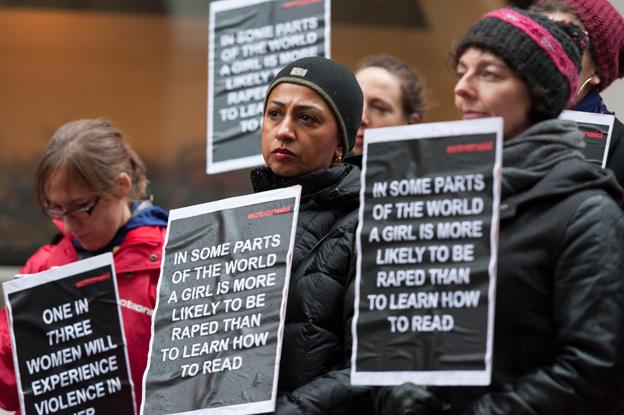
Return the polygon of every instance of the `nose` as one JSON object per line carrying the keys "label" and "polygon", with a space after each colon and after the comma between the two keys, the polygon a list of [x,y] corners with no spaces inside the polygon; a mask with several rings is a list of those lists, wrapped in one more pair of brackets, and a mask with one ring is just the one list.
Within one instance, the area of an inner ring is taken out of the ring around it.
{"label": "nose", "polygon": [[276,135],[276,139],[283,141],[292,141],[296,139],[293,122],[291,116],[285,116],[281,121],[277,129]]}
{"label": "nose", "polygon": [[473,97],[475,93],[474,88],[471,81],[471,76],[467,73],[466,73],[459,77],[456,84],[454,88],[454,94],[456,99],[459,97],[466,99]]}
{"label": "nose", "polygon": [[369,124],[370,126],[370,121],[368,108],[366,104],[364,104],[361,121],[361,128],[368,128]]}
{"label": "nose", "polygon": [[62,219],[64,230],[67,233],[73,233],[77,230],[78,226],[78,221],[70,216],[66,215],[64,215]]}

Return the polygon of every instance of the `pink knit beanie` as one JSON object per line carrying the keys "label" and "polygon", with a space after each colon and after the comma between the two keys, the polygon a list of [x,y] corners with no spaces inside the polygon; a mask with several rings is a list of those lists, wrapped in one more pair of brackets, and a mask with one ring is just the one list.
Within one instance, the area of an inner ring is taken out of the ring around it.
{"label": "pink knit beanie", "polygon": [[577,12],[589,35],[590,47],[597,69],[601,81],[597,89],[602,90],[609,86],[616,79],[624,77],[624,20],[617,10],[612,6],[608,0],[563,0]]}

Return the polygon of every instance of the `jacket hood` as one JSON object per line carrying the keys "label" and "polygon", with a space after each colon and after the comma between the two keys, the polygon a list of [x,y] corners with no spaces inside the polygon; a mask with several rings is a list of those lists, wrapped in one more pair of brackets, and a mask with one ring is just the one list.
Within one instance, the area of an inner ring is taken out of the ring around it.
{"label": "jacket hood", "polygon": [[592,190],[601,190],[608,194],[620,207],[624,206],[624,191],[617,182],[613,173],[608,169],[602,169],[599,165],[592,164],[583,159],[571,159],[559,163],[550,170],[545,177],[528,190],[508,198],[502,201],[501,208],[508,210],[500,217],[502,218],[513,215],[516,210],[526,204],[550,200],[560,200],[581,191]]}
{"label": "jacket hood", "polygon": [[581,151],[584,146],[582,136],[575,122],[552,119],[534,125],[518,136],[505,142],[503,148],[503,172],[502,183],[503,207],[518,207],[526,203],[544,200],[560,200],[580,191],[589,190],[601,190],[610,195],[621,207],[624,201],[624,195],[612,172],[586,161]]}

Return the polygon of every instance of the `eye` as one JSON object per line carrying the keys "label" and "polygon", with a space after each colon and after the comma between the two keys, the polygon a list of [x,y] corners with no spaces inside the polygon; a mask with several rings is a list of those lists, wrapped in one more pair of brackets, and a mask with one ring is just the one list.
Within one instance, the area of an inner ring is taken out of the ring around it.
{"label": "eye", "polygon": [[309,124],[316,123],[317,121],[317,119],[312,115],[308,113],[301,113],[299,117],[299,119],[305,123]]}
{"label": "eye", "polygon": [[376,103],[371,106],[375,111],[382,113],[385,113],[390,111],[391,110],[390,107],[380,103]]}
{"label": "eye", "polygon": [[455,71],[455,74],[457,78],[458,79],[462,78],[466,73],[466,69],[464,67],[460,67],[458,66]]}
{"label": "eye", "polygon": [[275,108],[272,108],[267,110],[267,116],[269,116],[271,118],[275,118],[279,116],[280,115],[280,111],[279,110]]}
{"label": "eye", "polygon": [[93,202],[88,200],[83,201],[79,202],[70,210],[79,210],[84,209],[89,207]]}
{"label": "eye", "polygon": [[46,201],[45,208],[45,209],[50,210],[57,211],[61,211],[63,210],[61,206],[47,202]]}
{"label": "eye", "polygon": [[493,81],[501,79],[501,76],[497,73],[495,71],[489,70],[485,69],[487,70],[483,70],[480,74],[481,77],[486,80],[491,80]]}

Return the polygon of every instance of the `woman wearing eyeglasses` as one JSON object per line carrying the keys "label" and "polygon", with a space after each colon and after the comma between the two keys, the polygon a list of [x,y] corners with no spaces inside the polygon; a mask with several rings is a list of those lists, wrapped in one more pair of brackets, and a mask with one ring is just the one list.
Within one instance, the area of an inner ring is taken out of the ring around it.
{"label": "woman wearing eyeglasses", "polygon": [[[45,214],[52,218],[64,236],[57,244],[43,246],[30,258],[19,273],[32,274],[106,252],[113,252],[129,360],[138,408],[141,401],[142,376],[146,366],[151,327],[151,316],[155,303],[156,287],[159,276],[160,260],[167,222],[167,213],[145,200],[147,183],[145,166],[136,154],[125,142],[121,132],[108,121],[102,119],[73,121],[60,127],[53,136],[35,174],[35,198]],[[15,411],[19,407],[6,312],[0,313],[0,407]]]}

